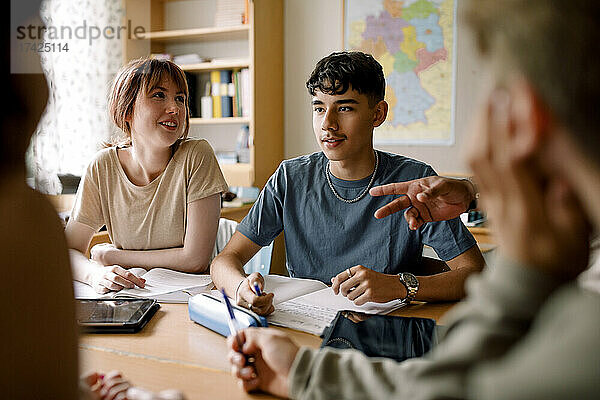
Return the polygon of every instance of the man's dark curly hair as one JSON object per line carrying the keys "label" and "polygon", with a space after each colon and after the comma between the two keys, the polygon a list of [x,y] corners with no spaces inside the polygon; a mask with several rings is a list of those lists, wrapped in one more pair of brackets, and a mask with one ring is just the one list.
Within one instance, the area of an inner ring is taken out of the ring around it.
{"label": "man's dark curly hair", "polygon": [[369,99],[369,105],[372,107],[385,98],[385,80],[382,67],[371,55],[356,51],[350,52],[335,52],[320,60],[317,64],[310,77],[306,83],[309,93],[314,96],[317,90],[330,95],[337,95],[345,93],[351,87],[359,93],[366,95]]}

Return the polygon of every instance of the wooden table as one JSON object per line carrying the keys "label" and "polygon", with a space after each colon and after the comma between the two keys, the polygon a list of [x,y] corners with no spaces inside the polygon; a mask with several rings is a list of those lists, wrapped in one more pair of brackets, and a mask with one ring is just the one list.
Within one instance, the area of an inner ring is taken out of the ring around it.
{"label": "wooden table", "polygon": [[[93,371],[107,372],[114,369],[121,371],[130,381],[139,386],[156,391],[172,388],[181,390],[188,400],[212,398],[225,399],[248,399],[273,398],[267,395],[247,395],[238,387],[235,379],[230,375],[225,338],[191,321],[188,316],[186,304],[162,304],[161,308],[143,330],[136,334],[83,334],[80,339],[80,366],[82,372]],[[456,303],[427,304],[416,303],[394,312],[393,315],[426,317],[438,320]],[[276,328],[288,332],[298,344],[318,348],[321,342],[319,337],[309,334],[282,328]]]}

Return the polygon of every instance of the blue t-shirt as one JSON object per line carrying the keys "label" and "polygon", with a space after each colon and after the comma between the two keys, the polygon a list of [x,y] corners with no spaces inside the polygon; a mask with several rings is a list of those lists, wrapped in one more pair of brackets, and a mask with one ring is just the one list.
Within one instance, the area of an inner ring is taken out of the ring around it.
{"label": "blue t-shirt", "polygon": [[[315,279],[329,283],[331,278],[347,268],[360,264],[379,272],[388,273],[410,272],[418,275],[424,243],[431,246],[442,260],[446,261],[456,257],[476,244],[474,238],[458,218],[449,221],[429,223],[414,231],[410,230],[401,211],[382,219],[375,219],[373,215],[376,210],[392,200],[395,196],[372,197],[368,194],[359,201],[349,204],[338,199],[333,193],[327,182],[325,174],[328,160],[322,152],[283,161],[269,180],[246,217],[238,226],[237,230],[259,246],[267,246],[284,230],[287,266],[290,276]],[[410,180],[435,175],[435,171],[424,163],[399,155],[378,151],[380,159],[373,186]],[[330,174],[331,180],[338,194],[347,199],[355,199],[367,186],[371,177],[356,181],[344,181]]]}

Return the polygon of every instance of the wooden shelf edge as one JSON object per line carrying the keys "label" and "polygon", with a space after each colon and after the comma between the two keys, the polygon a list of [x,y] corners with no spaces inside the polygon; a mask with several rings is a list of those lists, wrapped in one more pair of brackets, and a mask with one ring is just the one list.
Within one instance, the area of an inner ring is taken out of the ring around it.
{"label": "wooden shelf edge", "polygon": [[195,64],[179,65],[182,70],[190,72],[199,71],[221,70],[226,69],[249,68],[250,64],[249,59],[245,59],[241,60],[237,60],[212,62],[208,62]]}
{"label": "wooden shelf edge", "polygon": [[190,118],[190,125],[206,125],[227,124],[250,124],[250,119],[246,117],[227,117],[225,118]]}
{"label": "wooden shelf edge", "polygon": [[164,40],[198,39],[204,37],[208,38],[213,37],[221,37],[225,38],[238,36],[240,34],[247,34],[249,31],[249,24],[245,25],[226,27],[218,27],[204,28],[186,29],[161,31],[147,32],[139,35],[139,40],[144,40],[148,39],[157,41]]}

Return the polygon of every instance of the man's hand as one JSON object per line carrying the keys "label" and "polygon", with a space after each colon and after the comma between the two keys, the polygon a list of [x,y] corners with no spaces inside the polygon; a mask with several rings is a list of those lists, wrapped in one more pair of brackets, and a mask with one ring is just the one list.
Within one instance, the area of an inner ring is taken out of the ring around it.
{"label": "man's hand", "polygon": [[361,265],[358,265],[343,271],[331,279],[333,291],[336,295],[340,293],[359,306],[368,302],[385,303],[397,299],[406,297],[406,289],[399,279],[397,275],[389,275],[377,272]]}
{"label": "man's hand", "polygon": [[120,250],[116,248],[117,247],[110,243],[101,243],[93,246],[90,251],[90,258],[95,261],[105,266],[109,265],[118,264],[114,257]]}
{"label": "man's hand", "polygon": [[[282,332],[273,329],[257,328],[249,328],[239,332],[238,336],[243,345],[242,349],[238,348],[237,341],[231,335],[227,342],[230,349],[229,358],[232,374],[239,379],[244,390],[248,392],[256,390],[261,390],[282,397],[289,397],[289,385],[288,376],[293,362],[300,348],[289,337]],[[254,357],[254,366],[246,365],[246,360],[240,352],[247,356]]]}
{"label": "man's hand", "polygon": [[587,217],[565,178],[548,169],[548,165],[541,164],[536,145],[540,134],[539,117],[532,121],[526,112],[527,106],[513,106],[507,92],[496,92],[491,96],[487,111],[479,122],[477,147],[471,150],[470,165],[478,176],[484,204],[502,252],[509,258],[540,270],[564,280],[572,279],[587,267],[590,229]]}
{"label": "man's hand", "polygon": [[432,176],[405,182],[393,183],[372,188],[369,193],[373,196],[392,195],[402,195],[379,209],[375,213],[375,218],[383,218],[399,211],[406,209],[404,215],[410,229],[415,230],[427,222],[448,220],[455,218],[464,213],[475,196],[475,191],[473,186],[468,180],[456,179],[436,176]]}
{"label": "man's hand", "polygon": [[119,291],[125,288],[133,288],[136,286],[143,288],[145,285],[145,280],[137,276],[131,272],[117,265],[107,266],[96,266],[92,265],[93,270],[89,275],[88,282],[94,289],[98,293],[103,294],[112,291]]}
{"label": "man's hand", "polygon": [[248,308],[259,315],[268,315],[274,311],[273,301],[274,295],[273,293],[265,293],[261,296],[258,296],[254,291],[254,284],[258,285],[262,292],[264,288],[264,278],[260,273],[254,272],[245,278],[238,287],[237,292],[234,296],[237,301],[237,305]]}

